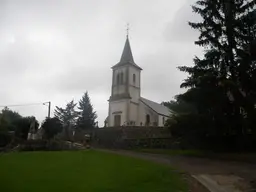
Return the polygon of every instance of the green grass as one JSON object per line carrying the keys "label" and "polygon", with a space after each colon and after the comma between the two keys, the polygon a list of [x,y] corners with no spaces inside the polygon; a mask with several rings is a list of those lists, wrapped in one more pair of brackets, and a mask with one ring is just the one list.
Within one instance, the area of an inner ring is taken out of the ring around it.
{"label": "green grass", "polygon": [[83,191],[92,192],[136,192],[147,191],[145,192],[166,191],[174,192],[177,191],[187,191],[187,186],[178,173],[167,167],[147,161],[113,154],[90,150],[88,151],[64,152],[28,152],[7,154],[0,156],[0,191],[5,192],[74,192],[79,192]]}

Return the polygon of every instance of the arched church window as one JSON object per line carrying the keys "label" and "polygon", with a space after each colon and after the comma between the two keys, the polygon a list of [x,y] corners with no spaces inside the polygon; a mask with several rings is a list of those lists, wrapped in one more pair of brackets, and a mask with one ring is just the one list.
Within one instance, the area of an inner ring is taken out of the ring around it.
{"label": "arched church window", "polygon": [[137,82],[136,81],[136,76],[137,75],[133,74],[133,83]]}
{"label": "arched church window", "polygon": [[124,82],[124,75],[122,71],[121,73],[121,84],[125,83]]}
{"label": "arched church window", "polygon": [[146,125],[150,125],[150,115],[148,113],[146,116]]}
{"label": "arched church window", "polygon": [[116,79],[117,85],[120,83],[120,77],[118,73],[117,75],[117,81]]}

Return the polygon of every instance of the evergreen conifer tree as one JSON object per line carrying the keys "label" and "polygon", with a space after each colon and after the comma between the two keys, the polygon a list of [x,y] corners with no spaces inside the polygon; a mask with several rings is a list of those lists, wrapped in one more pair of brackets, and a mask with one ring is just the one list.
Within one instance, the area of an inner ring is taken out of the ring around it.
{"label": "evergreen conifer tree", "polygon": [[78,104],[79,104],[78,106],[79,112],[79,116],[77,120],[77,128],[82,129],[86,129],[95,128],[96,126],[96,121],[97,115],[95,111],[93,110],[93,106],[92,106],[88,92],[86,92],[81,99]]}

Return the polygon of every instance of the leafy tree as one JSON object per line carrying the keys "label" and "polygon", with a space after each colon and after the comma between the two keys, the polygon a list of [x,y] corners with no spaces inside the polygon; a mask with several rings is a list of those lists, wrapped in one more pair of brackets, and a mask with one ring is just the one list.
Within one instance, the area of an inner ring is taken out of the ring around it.
{"label": "leafy tree", "polygon": [[[216,0],[204,0],[197,1],[196,5],[192,7],[195,12],[202,16],[203,21],[198,23],[188,23],[191,27],[200,31],[199,40],[195,42],[198,46],[203,46],[205,50],[205,54],[203,59],[196,57],[194,60],[194,66],[190,67],[178,67],[182,71],[186,72],[190,75],[181,86],[191,88],[188,92],[184,94],[184,97],[195,103],[199,112],[205,114],[212,116],[216,120],[220,120],[225,116],[229,119],[236,118],[235,122],[237,131],[242,132],[241,128],[243,123],[243,115],[241,112],[241,107],[247,112],[253,108],[255,101],[250,102],[249,95],[254,95],[248,87],[247,83],[254,84],[249,77],[255,69],[251,59],[245,53],[243,49],[251,40],[251,34],[248,30],[244,31],[245,26],[244,21],[248,16],[255,4],[255,1],[250,1],[238,0],[234,1],[228,0],[224,1]],[[247,65],[240,65],[245,62]]]}
{"label": "leafy tree", "polygon": [[94,128],[96,126],[96,122],[95,121],[97,117],[97,115],[95,111],[94,112],[93,107],[90,100],[88,92],[86,92],[83,96],[81,100],[79,102],[79,107],[78,105],[79,112],[79,116],[77,122],[77,127],[81,129],[85,129]]}
{"label": "leafy tree", "polygon": [[7,131],[15,131],[15,136],[22,139],[27,139],[28,133],[33,119],[34,122],[35,120],[35,131],[38,129],[39,125],[38,121],[34,118],[36,117],[23,117],[18,113],[9,109],[10,108],[5,107],[2,111],[1,115],[2,121],[3,123],[4,121],[4,126]]}
{"label": "leafy tree", "polygon": [[73,100],[67,104],[65,108],[57,107],[56,105],[56,108],[54,112],[55,117],[59,119],[64,129],[66,139],[70,140],[70,131],[75,128],[76,122],[77,121],[78,113],[75,109],[75,108],[77,104],[73,102],[75,101]]}
{"label": "leafy tree", "polygon": [[78,113],[75,109],[75,108],[77,104],[73,102],[75,101],[73,100],[68,103],[67,104],[65,108],[57,107],[56,105],[56,108],[54,112],[55,117],[57,117],[59,119],[63,126],[69,125],[70,126],[75,126]]}
{"label": "leafy tree", "polygon": [[6,107],[2,110],[2,116],[5,120],[7,124],[8,130],[11,131],[15,131],[16,127],[14,123],[15,122],[22,118],[22,116],[18,113],[9,109],[10,108]]}
{"label": "leafy tree", "polygon": [[0,115],[0,131],[3,132],[7,132],[8,130],[8,122],[7,121],[1,113]]}
{"label": "leafy tree", "polygon": [[0,114],[0,147],[2,147],[6,145],[10,142],[10,137],[8,133],[8,123],[2,114]]}
{"label": "leafy tree", "polygon": [[196,109],[195,106],[190,103],[187,102],[181,99],[179,95],[178,94],[175,98],[175,100],[173,100],[166,102],[162,102],[163,105],[167,107],[172,111],[178,114],[185,114],[192,113],[196,113]]}
{"label": "leafy tree", "polygon": [[[253,117],[255,117],[256,91],[256,64],[252,57],[251,50],[248,52],[247,47],[251,47],[252,43],[255,39],[255,20],[251,19],[255,8],[256,0],[247,1],[243,0],[200,0],[192,7],[193,11],[202,17],[202,21],[197,23],[189,22],[189,25],[201,33],[195,44],[204,48],[204,58],[195,57],[194,62],[194,66],[183,66],[178,68],[182,71],[188,73],[188,76],[180,86],[188,89],[188,91],[179,97],[184,101],[190,103],[196,107],[199,118],[180,117],[177,123],[182,126],[186,124],[180,120],[189,121],[186,125],[196,124],[195,129],[206,131],[207,129],[207,134],[201,135],[223,135],[234,134],[241,136],[250,131],[248,126],[253,124]],[[195,121],[202,123],[190,122]]]}
{"label": "leafy tree", "polygon": [[61,132],[63,128],[61,121],[56,117],[52,118],[46,118],[42,124],[42,128],[44,131],[44,135],[45,133],[44,137],[47,139],[51,139],[57,134]]}
{"label": "leafy tree", "polygon": [[39,124],[37,120],[33,116],[31,117],[23,117],[19,119],[17,119],[14,123],[14,124],[16,128],[15,134],[17,138],[18,137],[25,140],[28,138],[28,134],[30,130],[31,124],[32,124],[34,120],[35,122],[35,128],[34,126],[35,130],[33,131],[37,131],[39,126]]}

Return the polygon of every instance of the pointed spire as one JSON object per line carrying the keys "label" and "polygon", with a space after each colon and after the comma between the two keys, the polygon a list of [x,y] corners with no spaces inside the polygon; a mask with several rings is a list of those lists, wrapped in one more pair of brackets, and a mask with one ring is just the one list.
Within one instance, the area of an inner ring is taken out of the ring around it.
{"label": "pointed spire", "polygon": [[123,50],[121,58],[119,62],[120,63],[118,63],[112,67],[112,69],[118,67],[125,65],[131,65],[135,67],[140,70],[142,70],[134,61],[131,49],[129,40],[129,36],[128,31],[129,33],[129,28],[127,28],[127,32],[125,45]]}
{"label": "pointed spire", "polygon": [[134,64],[134,61],[130,45],[128,35],[127,36],[125,44],[121,58],[119,63],[124,63],[122,64],[126,63],[129,63]]}

